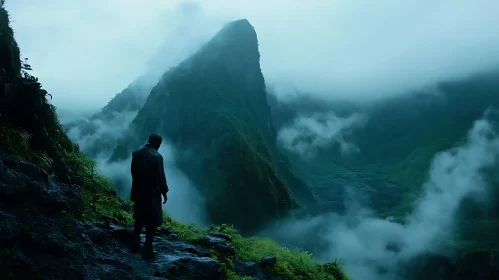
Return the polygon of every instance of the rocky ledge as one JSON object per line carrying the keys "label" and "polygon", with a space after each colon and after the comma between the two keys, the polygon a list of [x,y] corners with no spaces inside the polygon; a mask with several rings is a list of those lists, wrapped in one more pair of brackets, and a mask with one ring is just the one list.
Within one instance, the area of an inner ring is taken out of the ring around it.
{"label": "rocky ledge", "polygon": [[[235,271],[240,275],[248,276],[254,279],[281,279],[272,275],[270,269],[277,263],[274,257],[265,258],[259,263],[249,262],[232,258],[237,250],[231,243],[231,237],[225,234],[214,232],[191,243],[178,240],[175,232],[163,229],[157,231],[154,246],[157,253],[153,259],[144,258],[140,253],[132,253],[127,246],[133,228],[120,226],[112,218],[105,222],[93,223],[79,219],[83,204],[80,185],[60,183],[39,167],[4,154],[0,155],[0,279],[226,279],[224,268],[228,259],[232,259]],[[227,258],[214,257],[214,255],[231,257]]]}

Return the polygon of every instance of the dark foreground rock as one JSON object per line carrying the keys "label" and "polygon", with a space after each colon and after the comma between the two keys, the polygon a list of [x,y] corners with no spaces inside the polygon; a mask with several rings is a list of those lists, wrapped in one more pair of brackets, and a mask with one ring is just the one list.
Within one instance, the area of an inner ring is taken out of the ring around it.
{"label": "dark foreground rock", "polygon": [[269,268],[274,268],[277,262],[277,258],[275,257],[265,257],[260,261],[260,265]]}
{"label": "dark foreground rock", "polygon": [[208,248],[212,249],[225,256],[234,256],[235,254],[235,248],[229,245],[228,240],[230,240],[230,237],[222,235],[222,233],[211,233],[204,237],[203,237],[196,241],[196,243]]}
{"label": "dark foreground rock", "polygon": [[235,259],[237,260],[233,260],[234,267],[236,272],[240,275],[248,276],[253,278],[254,279],[275,280],[282,279],[273,275],[268,267],[263,266],[258,264],[259,263],[245,261]]}
{"label": "dark foreground rock", "polygon": [[[154,247],[157,253],[154,258],[148,259],[139,253],[132,253],[127,246],[133,228],[116,225],[112,220],[106,223],[88,223],[77,219],[83,204],[79,186],[64,184],[55,180],[38,166],[0,154],[0,279],[171,279],[225,279],[224,271],[220,262],[211,258],[210,249],[218,250],[222,253],[230,255],[234,253],[234,249],[228,243],[230,237],[216,233],[207,236],[195,244],[176,240],[176,233],[166,230],[159,230],[155,239]],[[259,268],[249,268],[258,264],[246,263],[246,267],[236,262],[241,271],[255,279],[271,279]]]}

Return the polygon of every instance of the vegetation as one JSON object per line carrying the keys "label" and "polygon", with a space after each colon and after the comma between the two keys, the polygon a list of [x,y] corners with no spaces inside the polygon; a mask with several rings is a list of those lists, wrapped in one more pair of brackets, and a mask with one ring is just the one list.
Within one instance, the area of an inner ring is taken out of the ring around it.
{"label": "vegetation", "polygon": [[[288,277],[291,279],[349,279],[344,273],[340,264],[336,261],[324,264],[319,264],[313,259],[311,254],[301,251],[295,251],[281,246],[271,239],[258,237],[243,238],[234,227],[225,225],[217,226],[210,229],[202,229],[193,224],[189,225],[184,225],[174,220],[170,222],[166,222],[165,227],[173,230],[179,233],[179,237],[185,240],[194,241],[206,235],[211,231],[224,233],[230,236],[233,241],[231,242],[237,249],[235,257],[242,260],[257,262],[266,257],[273,256],[277,257],[277,263],[273,271],[278,275]],[[228,272],[234,274],[229,265]]]}
{"label": "vegetation", "polygon": [[53,165],[53,160],[44,152],[34,151],[30,148],[29,143],[31,135],[24,130],[8,126],[4,126],[0,125],[0,146],[4,147],[7,151],[14,155],[19,156],[31,162],[39,165],[45,168],[49,168]]}
{"label": "vegetation", "polygon": [[132,223],[133,216],[131,212],[132,206],[130,201],[123,200],[117,196],[113,183],[111,180],[97,173],[97,162],[80,152],[67,155],[67,164],[75,171],[76,175],[82,178],[82,196],[84,203],[83,218],[92,221],[98,221],[111,218],[124,226]]}
{"label": "vegetation", "polygon": [[19,75],[21,70],[20,51],[16,41],[14,38],[14,33],[10,26],[9,16],[8,12],[4,8],[4,0],[0,1],[0,67],[3,72],[0,73],[3,79],[2,82],[9,81]]}

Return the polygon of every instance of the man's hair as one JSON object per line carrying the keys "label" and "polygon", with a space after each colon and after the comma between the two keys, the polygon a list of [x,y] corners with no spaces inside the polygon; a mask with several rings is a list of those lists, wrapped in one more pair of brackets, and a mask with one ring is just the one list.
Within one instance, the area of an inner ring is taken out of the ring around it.
{"label": "man's hair", "polygon": [[162,137],[160,135],[156,134],[152,134],[149,136],[148,143],[146,143],[154,147],[159,148],[162,142]]}

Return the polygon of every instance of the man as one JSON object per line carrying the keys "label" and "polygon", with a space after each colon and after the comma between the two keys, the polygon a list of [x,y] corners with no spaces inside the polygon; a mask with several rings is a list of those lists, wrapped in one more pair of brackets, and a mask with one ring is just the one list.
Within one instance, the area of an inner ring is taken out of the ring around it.
{"label": "man", "polygon": [[147,253],[153,253],[152,244],[156,228],[161,225],[163,221],[161,199],[161,194],[163,197],[163,204],[167,203],[167,193],[169,190],[164,171],[163,158],[158,150],[162,142],[161,136],[152,133],[146,145],[140,149],[133,152],[131,167],[132,180],[133,178],[130,200],[135,202],[134,211],[134,226],[132,250],[137,251],[140,249],[140,235],[144,226],[146,227],[146,240],[144,248]]}

